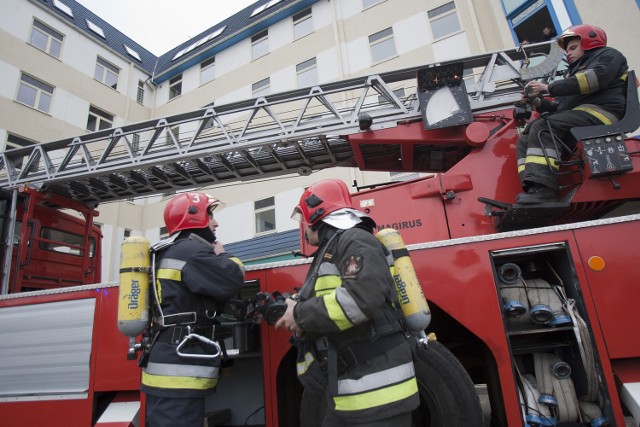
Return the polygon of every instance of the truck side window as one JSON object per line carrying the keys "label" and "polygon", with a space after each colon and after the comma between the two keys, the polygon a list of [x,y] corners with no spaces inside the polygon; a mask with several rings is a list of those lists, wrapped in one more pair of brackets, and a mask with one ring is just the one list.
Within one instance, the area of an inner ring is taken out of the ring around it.
{"label": "truck side window", "polygon": [[76,256],[82,256],[84,252],[83,245],[84,240],[83,236],[56,229],[43,227],[41,230],[41,240],[39,244],[40,249],[55,252],[68,254]]}

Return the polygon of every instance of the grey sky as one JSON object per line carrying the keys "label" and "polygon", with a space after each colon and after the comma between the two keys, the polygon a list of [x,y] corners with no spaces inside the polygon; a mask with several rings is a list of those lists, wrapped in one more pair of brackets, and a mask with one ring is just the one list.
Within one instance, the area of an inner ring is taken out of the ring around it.
{"label": "grey sky", "polygon": [[182,0],[178,2],[170,0],[76,0],[81,4],[156,55],[164,54],[169,50],[255,2],[257,0]]}

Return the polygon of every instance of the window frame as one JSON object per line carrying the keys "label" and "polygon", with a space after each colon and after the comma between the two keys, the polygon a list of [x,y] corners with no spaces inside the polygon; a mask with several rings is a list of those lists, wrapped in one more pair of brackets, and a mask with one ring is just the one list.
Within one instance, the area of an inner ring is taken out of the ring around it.
{"label": "window frame", "polygon": [[252,84],[252,98],[256,98],[268,95],[270,94],[270,77],[266,78]]}
{"label": "window frame", "polygon": [[[317,58],[313,57],[296,65],[296,72],[298,88],[309,87],[314,86],[318,84],[318,75]],[[309,84],[301,83],[301,76],[303,79],[310,75],[310,73],[314,73],[313,83]]]}
{"label": "window frame", "polygon": [[[314,31],[313,24],[313,19],[312,8],[310,7],[293,15],[292,20],[294,41],[300,39],[313,32]],[[301,29],[302,30],[299,35],[297,29]],[[307,25],[310,25],[307,32]]]}
{"label": "window frame", "polygon": [[[461,32],[462,28],[459,17],[457,12],[457,8],[454,1],[449,2],[427,11],[427,15],[434,40],[440,40],[457,33]],[[454,16],[457,24],[457,29],[445,33],[438,31],[438,35],[434,29],[434,23],[437,23],[442,20],[449,19]]]}
{"label": "window frame", "polygon": [[[276,221],[275,196],[271,196],[265,198],[254,201],[254,222],[255,234],[256,236],[263,235],[275,232],[277,230]],[[271,212],[273,216],[273,228],[270,229],[260,230],[259,222],[261,221],[265,223],[268,221],[261,220],[259,219],[260,215],[265,213],[269,213]],[[263,206],[258,206],[262,202],[270,203]]]}
{"label": "window frame", "polygon": [[139,79],[136,94],[136,100],[138,104],[143,105],[144,105],[145,85],[144,81]]}
{"label": "window frame", "polygon": [[364,9],[370,8],[386,0],[362,0],[363,8]]}
{"label": "window frame", "polygon": [[7,132],[6,140],[5,145],[5,150],[11,149],[20,148],[31,146],[37,144],[37,142],[24,137],[14,134],[10,132]]}
{"label": "window frame", "polygon": [[[119,76],[120,68],[103,58],[98,55],[96,63],[94,74],[94,79],[107,86],[115,90],[117,90],[119,80]],[[115,83],[109,84],[109,76],[115,76]]]}
{"label": "window frame", "polygon": [[252,55],[251,57],[252,61],[261,58],[269,53],[269,39],[268,28],[251,37],[251,51]]}
{"label": "window frame", "polygon": [[[29,44],[57,59],[61,58],[60,57],[64,40],[64,35],[41,21],[36,19],[34,19],[32,23],[29,39]],[[33,42],[34,32],[37,32],[41,35],[47,38],[44,48],[42,48]],[[54,41],[58,42],[57,55],[52,50],[54,45]]]}
{"label": "window frame", "polygon": [[[21,75],[15,100],[20,103],[29,107],[35,109],[44,113],[49,114],[52,103],[55,90],[55,86],[49,84],[28,74],[21,72]],[[26,99],[20,99],[23,87],[35,91],[32,104]],[[42,105],[42,94],[48,94],[47,109],[40,108]],[[50,88],[51,92],[46,92],[42,86],[46,86],[46,88]]]}
{"label": "window frame", "polygon": [[182,81],[183,75],[182,73],[172,77],[169,81],[169,101],[178,97],[182,95]]}
{"label": "window frame", "polygon": [[[388,60],[397,56],[397,50],[395,44],[395,36],[393,31],[393,27],[389,27],[368,36],[371,57],[372,63],[375,64]],[[378,59],[375,53],[380,46],[386,46],[389,41],[393,49],[393,54]],[[390,34],[384,34],[388,32]]]}
{"label": "window frame", "polygon": [[[200,84],[201,86],[215,80],[215,76],[216,66],[215,56],[214,56],[200,63]],[[207,77],[210,76],[210,78]]]}
{"label": "window frame", "polygon": [[[86,130],[90,132],[95,132],[106,129],[112,128],[114,123],[115,116],[97,107],[90,105],[88,114],[87,119],[87,123]],[[95,129],[90,129],[89,125],[91,117],[95,117]],[[108,123],[110,126],[103,127],[102,123]]]}

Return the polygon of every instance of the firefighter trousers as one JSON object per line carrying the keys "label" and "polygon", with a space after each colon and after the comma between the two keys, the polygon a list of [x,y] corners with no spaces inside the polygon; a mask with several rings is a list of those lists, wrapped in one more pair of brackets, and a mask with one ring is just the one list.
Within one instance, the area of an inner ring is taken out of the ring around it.
{"label": "firefighter trousers", "polygon": [[[551,114],[546,118],[540,117],[532,122],[518,140],[516,146],[518,172],[522,186],[525,190],[532,185],[541,185],[556,190],[558,189],[557,174],[559,168],[556,162],[562,159],[563,142],[570,151],[574,148],[576,142],[570,135],[570,128],[594,125],[602,125],[601,121],[594,116],[584,111],[569,110]],[[557,142],[553,143],[551,131]]]}
{"label": "firefighter trousers", "polygon": [[393,417],[382,419],[364,424],[356,424],[352,422],[346,422],[336,417],[334,411],[327,411],[330,400],[328,390],[322,392],[312,391],[305,388],[302,395],[300,413],[300,427],[349,427],[359,425],[363,427],[407,427],[411,426],[411,412],[399,414]]}
{"label": "firefighter trousers", "polygon": [[205,397],[184,398],[166,397],[157,396],[146,394],[146,427],[202,427],[204,422],[205,412]]}

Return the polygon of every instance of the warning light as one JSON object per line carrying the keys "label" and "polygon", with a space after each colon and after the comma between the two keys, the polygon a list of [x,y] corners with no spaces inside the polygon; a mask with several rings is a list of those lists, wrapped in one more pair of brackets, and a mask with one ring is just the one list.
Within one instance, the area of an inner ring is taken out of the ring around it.
{"label": "warning light", "polygon": [[588,259],[588,264],[590,268],[594,271],[601,271],[605,268],[605,263],[604,259],[598,256],[593,256]]}

